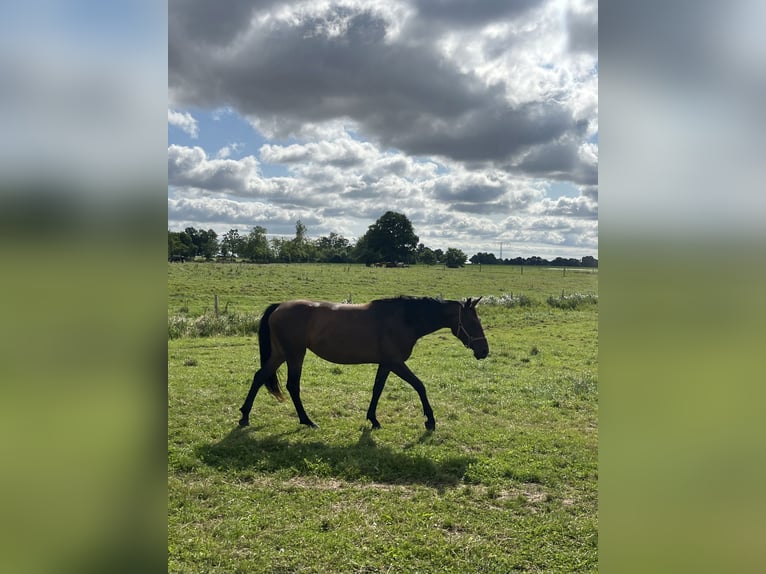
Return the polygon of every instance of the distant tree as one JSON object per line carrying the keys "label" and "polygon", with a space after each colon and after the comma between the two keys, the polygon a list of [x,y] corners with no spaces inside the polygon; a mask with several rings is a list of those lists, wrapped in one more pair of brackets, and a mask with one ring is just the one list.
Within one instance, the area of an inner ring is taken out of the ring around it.
{"label": "distant tree", "polygon": [[425,247],[418,255],[418,262],[427,265],[434,265],[437,261],[434,251],[427,247]]}
{"label": "distant tree", "polygon": [[249,234],[242,239],[242,250],[241,255],[254,263],[256,261],[265,262],[269,260],[270,256],[269,244],[266,235],[267,230],[261,226],[254,226]]}
{"label": "distant tree", "polygon": [[434,250],[434,254],[437,263],[441,263],[444,262],[444,252],[440,249],[436,248],[438,249]]}
{"label": "distant tree", "polygon": [[216,232],[211,229],[206,231],[202,229],[197,229],[193,227],[187,227],[183,233],[186,237],[182,240],[186,243],[184,244],[193,246],[190,250],[187,256],[191,258],[197,256],[201,256],[207,259],[212,259],[218,251],[219,247]]}
{"label": "distant tree", "polygon": [[474,264],[496,264],[500,262],[493,253],[479,252],[471,257],[469,260]]}
{"label": "distant tree", "polygon": [[316,252],[314,244],[308,240],[306,235],[307,229],[300,219],[296,223],[296,230],[295,237],[291,240],[284,241],[280,246],[279,255],[280,260],[288,262],[307,262],[315,259]]}
{"label": "distant tree", "polygon": [[414,232],[411,222],[404,214],[388,211],[369,227],[366,233],[361,237],[357,243],[354,255],[356,259],[368,263],[379,261],[396,261],[409,262],[414,254],[419,238]]}
{"label": "distant tree", "polygon": [[295,241],[301,243],[306,242],[306,235],[307,229],[300,219],[296,221],[296,226]]}
{"label": "distant tree", "polygon": [[331,232],[328,236],[323,236],[316,240],[314,244],[316,249],[318,260],[322,262],[330,262],[334,263],[347,262],[350,260],[350,256],[351,248],[349,240],[335,232]]}
{"label": "distant tree", "polygon": [[595,258],[591,256],[584,256],[582,259],[581,266],[586,267],[597,268],[598,266],[598,260]]}
{"label": "distant tree", "polygon": [[462,267],[466,263],[467,257],[464,252],[459,249],[455,248],[448,248],[448,249],[445,255],[445,263],[448,267],[453,268]]}
{"label": "distant tree", "polygon": [[580,267],[580,261],[576,259],[572,258],[568,258],[556,257],[552,262],[551,260],[551,265],[559,267]]}
{"label": "distant tree", "polygon": [[175,257],[181,257],[190,259],[194,257],[196,249],[189,235],[185,232],[175,232],[168,230],[168,258],[169,260]]}
{"label": "distant tree", "polygon": [[223,257],[231,256],[235,257],[241,253],[243,245],[243,241],[237,229],[231,229],[223,235],[220,245],[220,252]]}
{"label": "distant tree", "polygon": [[283,246],[288,240],[283,238],[275,237],[270,240],[270,248],[271,254],[276,260],[281,261],[285,261],[282,259],[283,251]]}
{"label": "distant tree", "polygon": [[197,249],[197,255],[203,256],[207,260],[212,260],[219,250],[219,246],[216,232],[210,228],[206,231],[201,230],[198,232]]}
{"label": "distant tree", "polygon": [[194,247],[192,257],[199,254],[199,246],[201,242],[200,231],[195,228],[190,226],[190,227],[185,228],[184,233],[188,236],[189,240]]}

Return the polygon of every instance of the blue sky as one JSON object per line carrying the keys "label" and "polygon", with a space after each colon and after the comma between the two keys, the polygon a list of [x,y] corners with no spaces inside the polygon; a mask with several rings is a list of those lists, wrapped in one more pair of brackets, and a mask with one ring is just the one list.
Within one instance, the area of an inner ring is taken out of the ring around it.
{"label": "blue sky", "polygon": [[579,257],[598,254],[598,102],[597,5],[590,2],[537,1],[481,3],[468,19],[459,2],[442,2],[438,11],[422,1],[247,2],[210,5],[197,0],[170,4],[168,18],[168,227],[175,230],[190,226],[244,232],[259,224],[273,235],[292,235],[299,218],[314,238],[333,231],[355,240],[387,209],[407,214],[422,242],[433,248],[458,247],[468,253],[503,250],[503,256]]}

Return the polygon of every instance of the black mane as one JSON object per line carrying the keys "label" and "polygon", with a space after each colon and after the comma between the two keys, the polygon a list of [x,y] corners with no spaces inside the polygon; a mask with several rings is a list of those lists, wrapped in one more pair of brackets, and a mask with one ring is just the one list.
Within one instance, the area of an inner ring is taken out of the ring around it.
{"label": "black mane", "polygon": [[403,296],[373,300],[369,305],[385,315],[389,315],[401,309],[405,323],[414,330],[420,336],[445,326],[445,306],[449,301],[428,297]]}

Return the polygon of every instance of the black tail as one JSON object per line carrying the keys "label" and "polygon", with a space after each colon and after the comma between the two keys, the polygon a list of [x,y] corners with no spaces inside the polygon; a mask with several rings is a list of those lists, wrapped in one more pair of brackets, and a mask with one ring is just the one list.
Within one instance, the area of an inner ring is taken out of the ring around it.
{"label": "black tail", "polygon": [[[265,311],[260,321],[258,333],[261,365],[263,369],[271,355],[271,345],[269,319],[271,315],[279,305],[279,303],[269,306]],[[281,402],[285,400],[276,372],[265,382],[266,389]]]}

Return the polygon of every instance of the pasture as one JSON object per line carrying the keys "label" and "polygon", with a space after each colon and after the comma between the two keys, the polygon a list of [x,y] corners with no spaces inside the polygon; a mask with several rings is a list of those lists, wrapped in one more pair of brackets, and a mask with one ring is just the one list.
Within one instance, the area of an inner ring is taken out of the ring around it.
{"label": "pasture", "polygon": [[[418,266],[400,270],[351,265],[173,264],[168,264],[168,567],[170,572],[592,572],[597,570],[598,272],[589,270],[501,267],[452,269]],[[211,314],[218,294],[219,314],[258,318],[267,304],[297,298],[361,302],[403,294],[458,299],[482,295],[490,301],[477,307],[490,347],[490,357],[480,362],[445,328],[420,340],[407,364],[425,383],[436,418],[436,432],[425,432],[420,401],[412,388],[392,374],[378,405],[379,430],[372,431],[366,417],[376,365],[336,365],[307,354],[302,377],[302,401],[319,430],[300,426],[291,402],[279,403],[264,391],[257,396],[247,428],[238,428],[239,409],[258,365],[257,335],[173,337],[170,323]],[[582,305],[552,305],[573,294],[589,294]]]}

